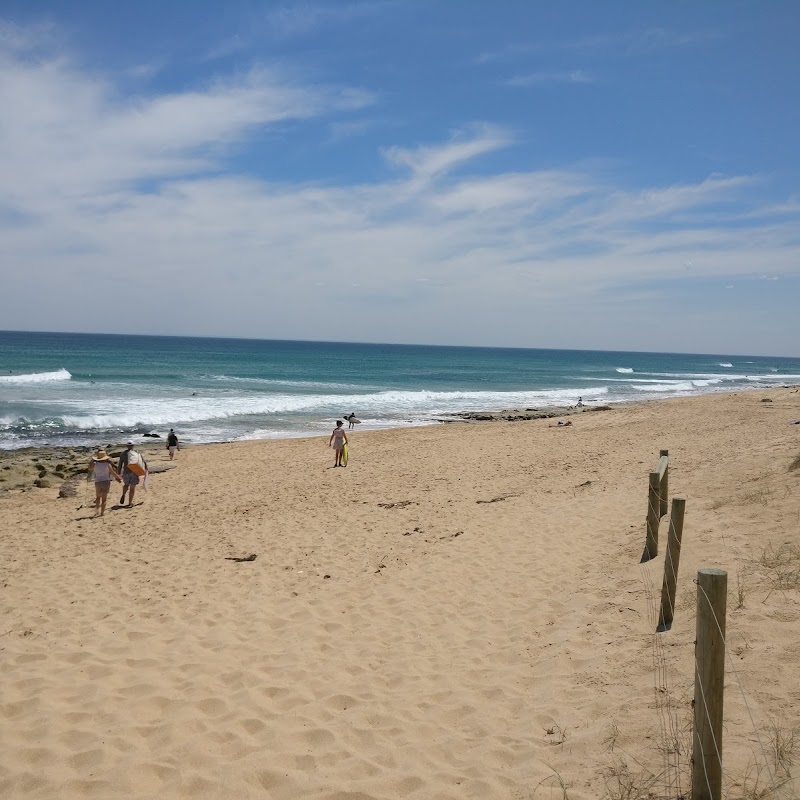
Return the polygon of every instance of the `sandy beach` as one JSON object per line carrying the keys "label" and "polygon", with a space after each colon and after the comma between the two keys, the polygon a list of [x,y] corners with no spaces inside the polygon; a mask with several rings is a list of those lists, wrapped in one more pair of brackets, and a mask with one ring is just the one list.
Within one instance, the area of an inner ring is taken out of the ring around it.
{"label": "sandy beach", "polygon": [[[574,425],[556,430],[553,419],[463,423],[377,432],[351,431],[349,467],[335,470],[327,438],[205,445],[181,450],[173,469],[155,476],[132,509],[115,508],[95,520],[79,495],[59,499],[57,485],[0,495],[1,602],[0,662],[0,795],[4,798],[231,798],[343,800],[652,797],[688,797],[697,569],[716,566],[728,571],[727,662],[723,756],[726,796],[735,800],[785,778],[800,750],[800,424],[800,390],[785,388],[623,406],[570,417]],[[663,447],[670,452],[670,494],[687,499],[675,618],[671,631],[654,634],[665,558],[642,564],[648,477]],[[150,460],[165,465],[167,454],[158,450]],[[780,796],[800,789],[796,778]]]}

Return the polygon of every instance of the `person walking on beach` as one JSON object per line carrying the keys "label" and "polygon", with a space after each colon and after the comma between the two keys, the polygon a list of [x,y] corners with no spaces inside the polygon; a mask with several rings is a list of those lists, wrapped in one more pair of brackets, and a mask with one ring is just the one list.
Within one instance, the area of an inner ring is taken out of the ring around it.
{"label": "person walking on beach", "polygon": [[334,467],[343,466],[342,461],[344,447],[347,443],[347,437],[343,427],[343,420],[336,420],[336,427],[333,431],[329,440],[329,447],[333,445],[335,452],[335,462]]}
{"label": "person walking on beach", "polygon": [[117,471],[122,474],[123,488],[120,505],[125,505],[126,493],[130,490],[128,498],[128,507],[132,506],[136,488],[140,480],[140,475],[130,468],[135,465],[146,471],[147,467],[146,462],[138,452],[134,450],[134,442],[128,441],[126,450],[121,453],[117,467]]}
{"label": "person walking on beach", "polygon": [[90,473],[89,477],[93,477],[96,491],[96,496],[94,504],[95,512],[95,517],[99,513],[100,517],[104,515],[112,477],[118,482],[121,480],[117,471],[114,467],[106,451],[101,448],[95,452],[89,465]]}
{"label": "person walking on beach", "polygon": [[174,460],[175,452],[180,449],[177,435],[175,434],[174,429],[170,429],[170,431],[167,437],[166,446],[169,453],[169,457],[170,461]]}
{"label": "person walking on beach", "polygon": [[356,416],[354,412],[351,412],[351,414],[347,416],[345,416],[345,420],[347,420],[349,424],[349,429],[351,429],[355,427],[355,422]]}

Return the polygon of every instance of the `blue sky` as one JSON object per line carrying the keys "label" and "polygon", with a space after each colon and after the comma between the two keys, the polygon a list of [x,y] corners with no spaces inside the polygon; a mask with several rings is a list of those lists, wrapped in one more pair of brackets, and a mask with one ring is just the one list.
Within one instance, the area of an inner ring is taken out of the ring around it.
{"label": "blue sky", "polygon": [[572,2],[384,2],[292,3],[238,2],[0,2],[0,328],[427,343],[777,354],[800,354],[800,173],[797,132],[800,128],[800,5],[794,2]]}

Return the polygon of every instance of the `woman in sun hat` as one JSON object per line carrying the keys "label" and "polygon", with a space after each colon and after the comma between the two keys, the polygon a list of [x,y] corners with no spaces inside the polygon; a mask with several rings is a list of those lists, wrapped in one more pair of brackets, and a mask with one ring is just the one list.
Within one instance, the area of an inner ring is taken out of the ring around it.
{"label": "woman in sun hat", "polygon": [[119,482],[120,478],[118,473],[105,450],[100,447],[94,454],[89,466],[94,478],[96,493],[96,497],[94,505],[96,517],[99,509],[100,517],[104,515],[107,499],[110,489],[111,478]]}

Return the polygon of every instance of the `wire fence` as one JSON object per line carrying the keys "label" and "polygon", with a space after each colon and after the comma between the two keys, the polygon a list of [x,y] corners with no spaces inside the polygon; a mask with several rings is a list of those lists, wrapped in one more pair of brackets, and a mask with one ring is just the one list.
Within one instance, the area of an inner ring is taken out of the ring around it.
{"label": "wire fence", "polygon": [[[664,646],[664,635],[670,628],[664,624],[666,608],[671,622],[675,617],[682,530],[676,529],[675,498],[667,532],[668,538],[664,562],[664,576],[660,606],[657,610],[653,580],[648,563],[648,548],[658,533],[651,528],[653,519],[658,527],[666,505],[659,486],[655,492],[652,472],[648,490],[648,528],[645,549],[640,568],[649,619],[656,620],[652,644],[653,684],[663,760],[659,781],[665,798],[680,800],[687,797],[684,781],[689,770],[688,757],[684,760],[684,741]],[[715,733],[714,714],[709,706],[709,689],[703,677],[697,651],[694,655],[695,690],[693,730],[691,744],[694,751],[692,785],[698,796],[717,797],[708,768],[709,758],[716,759],[720,775],[726,783],[725,796],[730,797],[736,781],[724,767],[721,734]],[[733,658],[725,631],[724,617],[721,621],[709,596],[697,578],[697,614],[705,608],[709,613],[715,629],[711,633],[721,641],[723,650],[723,667],[727,666],[737,685],[758,746],[758,751],[769,776],[769,786],[762,789],[754,797],[784,800],[779,780],[751,709],[751,705]],[[706,726],[705,733],[709,734],[713,750],[708,751],[700,734],[698,722]],[[679,520],[682,528],[682,508]]]}

